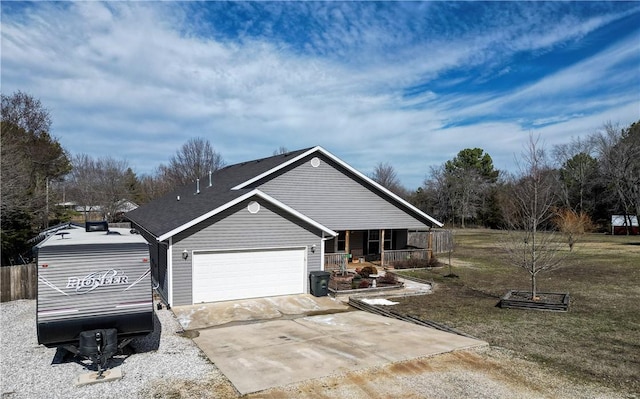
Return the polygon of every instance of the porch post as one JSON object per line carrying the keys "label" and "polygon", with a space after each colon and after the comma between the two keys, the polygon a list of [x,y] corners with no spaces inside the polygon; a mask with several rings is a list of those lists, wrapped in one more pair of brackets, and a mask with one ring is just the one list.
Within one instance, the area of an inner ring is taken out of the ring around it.
{"label": "porch post", "polygon": [[384,229],[380,229],[380,245],[381,261],[380,266],[383,267],[384,267],[384,249],[385,235],[385,231]]}
{"label": "porch post", "polygon": [[348,255],[350,252],[350,230],[346,230],[345,233],[345,252],[347,255],[346,263],[350,262],[349,261]]}

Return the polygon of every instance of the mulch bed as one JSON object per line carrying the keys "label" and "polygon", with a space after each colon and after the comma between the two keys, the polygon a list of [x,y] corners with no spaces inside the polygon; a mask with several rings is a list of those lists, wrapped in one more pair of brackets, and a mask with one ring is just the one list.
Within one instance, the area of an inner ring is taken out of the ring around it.
{"label": "mulch bed", "polygon": [[328,289],[335,291],[360,291],[373,290],[383,288],[394,288],[404,286],[401,282],[395,284],[385,283],[379,280],[376,280],[376,287],[372,287],[374,278],[360,278],[359,282],[354,287],[353,280],[356,275],[352,273],[349,273],[343,276],[339,274],[332,275],[329,280]]}

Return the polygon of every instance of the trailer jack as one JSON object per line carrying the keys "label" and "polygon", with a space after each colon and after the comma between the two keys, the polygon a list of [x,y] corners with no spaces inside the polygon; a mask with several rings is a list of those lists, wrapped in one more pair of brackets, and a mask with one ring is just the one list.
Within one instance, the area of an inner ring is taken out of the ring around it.
{"label": "trailer jack", "polygon": [[130,343],[132,338],[121,340],[118,344],[117,329],[103,329],[99,330],[84,331],[80,334],[78,347],[71,345],[67,345],[63,346],[64,349],[76,355],[89,359],[97,368],[97,375],[96,379],[99,380],[104,378],[103,374],[105,370],[108,360]]}

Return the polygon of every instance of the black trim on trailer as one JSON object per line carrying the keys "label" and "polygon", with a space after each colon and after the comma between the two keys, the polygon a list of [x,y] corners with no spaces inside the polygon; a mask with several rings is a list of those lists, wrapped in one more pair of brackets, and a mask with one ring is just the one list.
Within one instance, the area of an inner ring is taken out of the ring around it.
{"label": "black trim on trailer", "polygon": [[118,339],[123,339],[146,335],[154,331],[153,309],[151,306],[149,311],[134,313],[120,314],[108,316],[103,316],[87,317],[38,323],[37,330],[38,342],[48,347],[55,347],[67,345],[78,345],[80,332],[84,331],[113,328],[117,329],[118,335]]}

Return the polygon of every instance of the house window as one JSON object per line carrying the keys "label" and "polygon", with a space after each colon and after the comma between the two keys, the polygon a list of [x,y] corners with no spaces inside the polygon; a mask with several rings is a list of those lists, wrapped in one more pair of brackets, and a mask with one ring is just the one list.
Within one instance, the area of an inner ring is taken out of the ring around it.
{"label": "house window", "polygon": [[386,229],[388,230],[385,230],[384,241],[384,249],[387,250],[391,250],[392,248],[393,237],[394,231],[390,229]]}
{"label": "house window", "polygon": [[346,232],[344,231],[340,231],[337,238],[337,244],[338,242],[337,250],[340,251],[345,251],[346,245]]}
{"label": "house window", "polygon": [[379,254],[380,252],[380,241],[379,243],[380,235],[379,230],[369,230],[368,232],[367,249],[367,253],[370,254]]}

